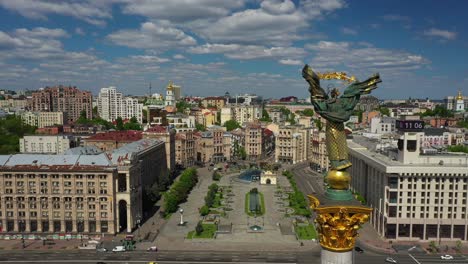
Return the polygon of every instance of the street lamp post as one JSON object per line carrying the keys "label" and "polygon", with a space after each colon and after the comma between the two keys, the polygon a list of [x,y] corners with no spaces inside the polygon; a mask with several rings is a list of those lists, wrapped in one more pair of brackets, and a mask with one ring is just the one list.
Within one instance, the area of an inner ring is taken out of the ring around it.
{"label": "street lamp post", "polygon": [[179,208],[180,217],[180,221],[179,225],[182,226],[185,224],[183,218],[183,214],[184,210],[181,208],[180,210]]}

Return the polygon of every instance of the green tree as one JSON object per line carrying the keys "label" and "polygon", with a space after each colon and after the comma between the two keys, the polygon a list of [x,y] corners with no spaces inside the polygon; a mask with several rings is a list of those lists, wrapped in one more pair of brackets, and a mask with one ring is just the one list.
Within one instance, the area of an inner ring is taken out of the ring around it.
{"label": "green tree", "polygon": [[315,126],[319,131],[322,131],[323,127],[323,125],[320,118],[314,120]]}
{"label": "green tree", "polygon": [[148,123],[148,121],[147,117],[148,111],[145,109],[143,109],[142,112],[143,117],[142,119],[143,123]]}
{"label": "green tree", "polygon": [[233,120],[229,120],[224,123],[224,127],[225,126],[227,131],[231,131],[233,130],[241,127],[239,123],[235,120],[231,119]]}
{"label": "green tree", "polygon": [[379,111],[383,116],[390,116],[390,112],[389,108],[385,107],[381,107],[380,106]]}
{"label": "green tree", "polygon": [[314,111],[311,109],[306,109],[302,111],[302,115],[311,117],[314,116]]}
{"label": "green tree", "polygon": [[201,131],[206,131],[206,127],[201,124],[197,123],[195,126],[196,130]]}
{"label": "green tree", "polygon": [[23,123],[22,119],[18,116],[13,115],[9,115],[4,118],[0,119],[0,154],[11,154],[19,152],[19,138],[23,137],[26,134],[34,134],[36,129],[37,128]]}
{"label": "green tree", "polygon": [[124,124],[124,130],[142,130],[142,128],[138,121],[136,117],[132,117],[128,123]]}
{"label": "green tree", "polygon": [[124,130],[124,126],[123,121],[121,117],[119,117],[115,120],[116,122],[116,129],[120,131]]}
{"label": "green tree", "polygon": [[454,112],[450,110],[449,110],[444,107],[440,105],[438,105],[433,109],[435,110],[428,110],[420,115],[422,117],[429,116],[448,117],[452,117],[454,116]]}
{"label": "green tree", "polygon": [[447,150],[450,152],[459,152],[468,153],[468,146],[458,145],[454,145],[456,146],[447,146]]}
{"label": "green tree", "polygon": [[239,149],[239,155],[242,160],[246,160],[247,156],[245,148],[242,146],[240,146]]}
{"label": "green tree", "polygon": [[272,120],[269,115],[269,113],[265,110],[267,109],[263,109],[262,112],[262,119],[261,117],[260,121],[267,122],[272,122]]}
{"label": "green tree", "polygon": [[353,115],[358,116],[358,122],[361,123],[363,119],[363,111],[358,109],[354,110],[354,111]]}
{"label": "green tree", "polygon": [[188,102],[182,101],[178,101],[176,104],[177,112],[182,113],[186,110],[184,109],[186,109],[190,108],[190,104],[186,103]]}
{"label": "green tree", "polygon": [[197,224],[196,228],[195,229],[197,235],[199,236],[203,233],[204,229],[201,221],[200,220]]}
{"label": "green tree", "polygon": [[93,106],[92,114],[93,112],[93,117],[98,117],[99,116],[98,113],[98,108],[96,105],[94,108]]}
{"label": "green tree", "polygon": [[205,216],[208,215],[210,210],[208,206],[205,205],[201,207],[199,211],[201,216]]}

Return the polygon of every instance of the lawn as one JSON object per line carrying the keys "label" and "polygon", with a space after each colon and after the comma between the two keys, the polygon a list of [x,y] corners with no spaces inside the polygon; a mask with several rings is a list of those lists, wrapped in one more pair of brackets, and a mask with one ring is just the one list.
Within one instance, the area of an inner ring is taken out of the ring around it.
{"label": "lawn", "polygon": [[250,196],[248,191],[245,196],[245,213],[250,216],[260,216],[265,214],[265,208],[264,197],[263,193],[259,192],[258,193],[260,197],[261,207],[261,212],[256,214],[255,213],[250,211],[249,208]]}
{"label": "lawn", "polygon": [[217,226],[214,224],[202,224],[203,228],[203,232],[199,235],[197,235],[195,231],[190,231],[187,236],[188,239],[198,238],[207,239],[212,239],[217,229]]}
{"label": "lawn", "polygon": [[310,224],[306,226],[298,226],[300,225],[295,226],[295,230],[297,235],[299,239],[304,240],[310,240],[315,239],[317,238],[317,234],[315,228],[312,224]]}

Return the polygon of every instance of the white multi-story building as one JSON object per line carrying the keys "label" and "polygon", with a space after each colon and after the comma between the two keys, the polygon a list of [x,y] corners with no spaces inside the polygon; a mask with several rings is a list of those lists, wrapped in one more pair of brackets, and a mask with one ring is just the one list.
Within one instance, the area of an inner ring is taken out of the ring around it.
{"label": "white multi-story building", "polygon": [[120,117],[123,119],[131,119],[132,117],[136,117],[139,123],[142,123],[143,115],[143,104],[138,103],[138,100],[133,98],[127,97],[123,97],[122,93],[117,92],[116,87],[109,87],[107,88],[102,88],[98,96],[97,103],[98,101],[98,110],[99,116],[105,120],[112,122],[113,121]]}
{"label": "white multi-story building", "polygon": [[69,149],[75,147],[76,143],[74,139],[70,136],[54,135],[29,135],[19,139],[20,149],[20,153],[30,153],[53,154],[62,154]]}
{"label": "white multi-story building", "polygon": [[467,205],[468,187],[468,154],[433,154],[427,155],[421,154],[420,141],[421,137],[415,132],[401,133],[397,149],[389,149],[374,151],[370,141],[355,136],[353,141],[348,141],[350,161],[354,164],[350,169],[351,176],[351,189],[364,197],[368,206],[373,208],[370,222],[379,234],[385,238],[395,240],[436,241],[455,241],[468,239],[468,209]]}
{"label": "white multi-story building", "polygon": [[370,133],[381,134],[390,134],[395,132],[396,130],[395,126],[396,122],[396,119],[391,117],[383,117],[377,116],[379,117],[373,117],[371,120],[370,129]]}
{"label": "white multi-story building", "polygon": [[23,112],[21,115],[22,121],[26,124],[40,128],[57,125],[63,125],[64,123],[67,119],[63,112],[34,112],[26,111],[28,112]]}
{"label": "white multi-story building", "polygon": [[233,104],[230,105],[224,106],[221,110],[221,122],[223,125],[226,121],[233,120],[237,120],[235,121],[242,125],[245,123],[255,122],[262,117],[262,105],[253,105]]}

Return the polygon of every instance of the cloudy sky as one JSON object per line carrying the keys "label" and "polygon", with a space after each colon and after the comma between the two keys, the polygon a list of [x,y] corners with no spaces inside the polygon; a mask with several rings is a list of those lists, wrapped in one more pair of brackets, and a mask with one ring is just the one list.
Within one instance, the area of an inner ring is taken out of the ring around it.
{"label": "cloudy sky", "polygon": [[162,92],[169,79],[181,85],[185,95],[221,95],[228,91],[232,94],[249,92],[259,94],[267,98],[293,95],[304,98],[308,96],[307,85],[301,77],[300,70],[306,62],[317,71],[344,71],[363,79],[376,72],[380,72],[383,83],[374,94],[381,98],[441,98],[461,90],[468,95],[468,21],[467,16],[468,2],[455,0],[443,1],[381,1],[309,0],[89,0],[0,0],[0,88],[19,90],[32,89],[59,84],[76,86],[96,93],[101,87],[116,86],[126,94],[147,94],[150,82],[154,92]]}

